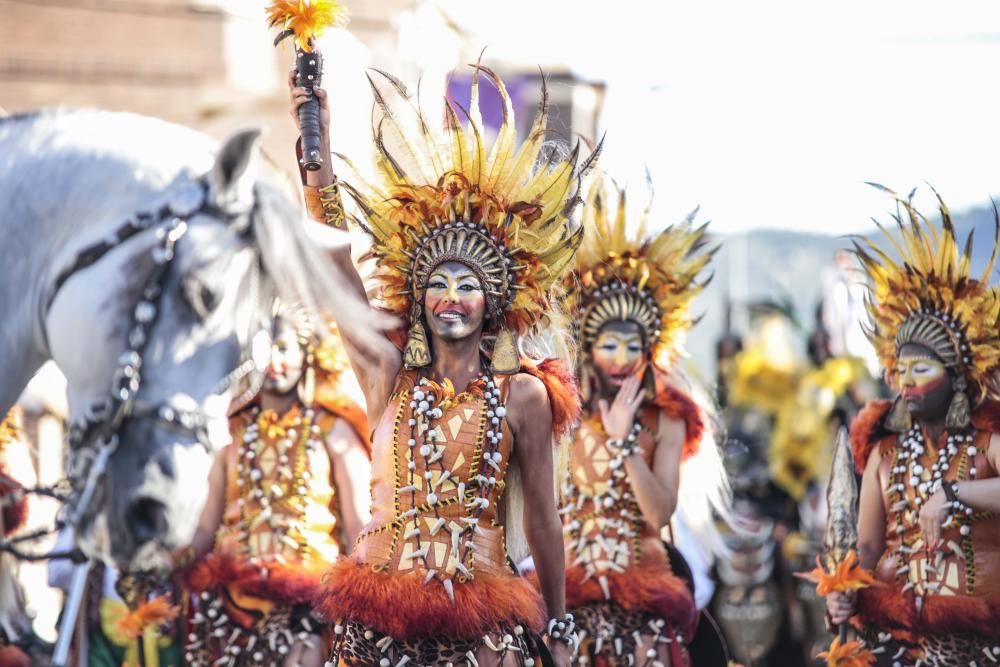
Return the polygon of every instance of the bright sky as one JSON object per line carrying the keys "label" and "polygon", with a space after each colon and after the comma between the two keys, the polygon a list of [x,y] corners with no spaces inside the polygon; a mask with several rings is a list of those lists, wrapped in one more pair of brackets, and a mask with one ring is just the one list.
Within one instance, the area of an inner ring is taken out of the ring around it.
{"label": "bright sky", "polygon": [[730,232],[756,227],[777,227],[838,234],[870,228],[870,216],[884,217],[891,207],[886,199],[863,184],[874,180],[903,192],[929,181],[956,212],[1000,194],[1000,2],[944,2],[920,0],[816,3],[784,0],[670,2],[646,0],[589,1],[540,0],[439,1],[463,26],[471,26],[490,57],[540,63],[569,62],[579,76],[609,83],[603,123],[608,135],[604,167],[619,179],[641,185],[644,165],[654,177],[658,218],[675,220],[699,203],[717,231]]}

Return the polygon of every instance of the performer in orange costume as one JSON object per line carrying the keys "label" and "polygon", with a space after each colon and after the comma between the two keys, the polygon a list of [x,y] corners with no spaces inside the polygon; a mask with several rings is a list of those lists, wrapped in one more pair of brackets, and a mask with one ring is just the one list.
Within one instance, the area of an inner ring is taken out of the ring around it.
{"label": "performer in orange costume", "polygon": [[[565,616],[562,542],[553,481],[553,437],[574,421],[578,408],[573,381],[538,343],[541,332],[562,336],[556,290],[581,238],[569,221],[582,170],[575,152],[547,163],[538,160],[545,140],[546,111],[544,102],[526,141],[518,148],[512,104],[499,77],[477,65],[467,128],[451,105],[447,107],[447,137],[440,141],[401,83],[388,77],[393,93],[377,90],[376,142],[379,184],[342,184],[362,210],[356,223],[372,236],[380,305],[406,322],[407,333],[399,348],[353,337],[342,325],[346,346],[366,396],[373,435],[372,521],[363,531],[353,555],[332,569],[323,605],[335,626],[334,665],[532,665],[542,653],[536,634],[544,630],[558,665],[565,665],[574,636],[572,619]],[[315,218],[340,228],[345,221],[336,181],[327,161],[321,170],[307,173],[307,200]],[[478,105],[478,79],[484,75],[498,88],[505,111],[493,150],[486,146]],[[524,552],[521,536],[525,534],[541,580],[541,596],[513,569],[509,558]],[[325,156],[328,152],[326,93],[316,90],[323,107]],[[308,97],[304,88],[291,91],[294,110]],[[345,251],[338,256],[345,270],[355,271]]]}
{"label": "performer in orange costume", "polygon": [[959,247],[947,208],[941,202],[942,231],[929,222],[906,200],[896,198],[905,214],[885,251],[873,242],[858,243],[857,251],[874,289],[868,309],[873,324],[869,334],[885,369],[887,382],[900,393],[895,400],[870,402],[853,423],[851,437],[858,472],[863,472],[858,529],[859,564],[873,571],[881,585],[862,590],[857,596],[834,592],[826,599],[833,622],[845,622],[855,613],[871,649],[882,646],[878,665],[986,665],[1000,662],[1000,420],[998,374],[1000,370],[1000,290],[988,286],[998,248],[994,238],[993,257],[979,279],[971,277],[971,242]]}
{"label": "performer in orange costume", "polygon": [[325,650],[319,622],[310,618],[313,602],[322,588],[321,577],[330,564],[347,551],[367,516],[367,422],[361,408],[344,394],[338,380],[348,366],[336,338],[319,341],[311,315],[293,306],[282,306],[275,315],[272,339],[256,346],[270,352],[262,386],[246,406],[238,406],[231,420],[233,443],[219,456],[210,476],[210,495],[192,545],[178,556],[178,567],[194,563],[186,578],[192,597],[186,665],[211,665],[228,657],[227,665],[283,664],[301,666],[322,665]]}
{"label": "performer in orange costume", "polygon": [[[660,534],[678,508],[678,492],[685,475],[691,474],[684,497],[690,525],[716,539],[709,499],[724,509],[728,488],[706,409],[693,398],[694,390],[676,366],[683,334],[692,324],[689,304],[706,283],[697,281],[715,251],[706,248],[705,227],[693,228],[690,219],[650,237],[628,238],[625,194],[620,192],[616,211],[607,210],[603,182],[594,183],[585,213],[585,235],[569,285],[569,306],[578,329],[581,386],[585,399],[583,419],[574,433],[561,513],[566,526],[567,574],[567,604],[584,636],[576,662],[581,665],[689,665],[689,656],[683,643],[692,637],[699,615],[688,583],[674,574]],[[684,470],[695,457],[702,461],[699,472]]]}

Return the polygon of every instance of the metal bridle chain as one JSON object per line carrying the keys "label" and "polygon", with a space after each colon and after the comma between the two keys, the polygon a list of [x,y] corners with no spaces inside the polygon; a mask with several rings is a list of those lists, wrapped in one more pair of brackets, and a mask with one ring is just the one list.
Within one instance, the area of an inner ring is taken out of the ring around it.
{"label": "metal bridle chain", "polygon": [[[83,422],[71,426],[68,441],[70,449],[74,451],[87,450],[87,455],[70,475],[73,489],[81,489],[71,506],[70,525],[77,525],[89,508],[109,460],[119,444],[118,431],[127,419],[154,419],[166,426],[193,435],[206,449],[210,449],[205,416],[201,410],[184,410],[168,404],[146,405],[135,402],[142,383],[143,354],[151,332],[159,317],[164,285],[175,257],[175,247],[188,231],[187,219],[199,213],[208,213],[220,218],[228,224],[239,216],[221,211],[207,203],[208,186],[203,178],[194,184],[198,190],[181,193],[189,198],[180,208],[169,204],[160,209],[156,216],[141,214],[137,216],[142,229],[149,229],[169,220],[167,225],[156,229],[158,244],[151,250],[155,267],[146,282],[141,299],[133,309],[127,340],[128,349],[119,359],[119,365],[113,374],[110,392],[106,398],[91,403],[85,410]],[[76,271],[93,264],[109,251],[135,234],[136,223],[129,221],[116,234],[117,243],[102,242],[82,252],[72,268],[61,274],[56,284],[56,290]],[[231,372],[224,380],[234,377]]]}

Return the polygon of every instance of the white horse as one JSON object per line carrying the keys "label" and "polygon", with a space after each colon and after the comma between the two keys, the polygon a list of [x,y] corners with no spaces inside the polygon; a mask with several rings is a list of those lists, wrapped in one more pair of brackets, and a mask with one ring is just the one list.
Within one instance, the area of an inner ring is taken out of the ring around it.
{"label": "white horse", "polygon": [[308,228],[301,211],[273,183],[258,177],[254,168],[258,131],[238,132],[219,148],[207,137],[189,129],[138,115],[93,111],[46,111],[0,119],[0,332],[0,415],[5,414],[38,367],[51,357],[67,377],[71,424],[75,425],[69,462],[77,487],[70,518],[85,550],[128,568],[151,563],[150,557],[185,544],[194,530],[204,498],[211,453],[228,440],[224,392],[236,369],[249,367],[244,353],[253,330],[268,316],[271,297],[277,295],[332,312],[350,310],[349,321],[362,328],[376,326],[377,316],[339,287],[341,279],[325,253],[338,241]]}

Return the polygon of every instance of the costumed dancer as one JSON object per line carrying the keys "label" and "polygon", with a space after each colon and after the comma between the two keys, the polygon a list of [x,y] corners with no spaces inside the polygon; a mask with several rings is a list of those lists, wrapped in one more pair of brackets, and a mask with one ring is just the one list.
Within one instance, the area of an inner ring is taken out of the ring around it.
{"label": "costumed dancer", "polygon": [[707,247],[705,226],[693,228],[692,217],[655,235],[645,236],[646,219],[635,241],[627,238],[625,193],[620,193],[616,212],[608,209],[600,180],[593,187],[584,216],[586,233],[569,281],[568,306],[578,330],[580,384],[584,399],[584,415],[573,436],[561,510],[565,524],[567,560],[567,604],[583,636],[576,663],[604,665],[690,665],[685,642],[692,638],[699,615],[689,584],[674,572],[660,533],[679,514],[709,551],[719,543],[712,509],[727,510],[728,486],[706,403],[698,403],[695,389],[677,366],[684,334],[693,325],[690,304],[707,282],[698,280],[716,250]]}
{"label": "costumed dancer", "polygon": [[367,447],[368,428],[363,409],[344,393],[342,378],[348,365],[337,337],[319,337],[313,315],[296,305],[277,304],[270,333],[255,341],[255,356],[267,355],[257,362],[265,369],[262,383],[248,389],[247,398],[235,406],[230,422],[233,441],[219,456],[210,474],[210,493],[192,544],[176,556],[179,568],[194,564],[184,578],[191,596],[186,653],[187,665],[322,665],[325,657],[321,623],[310,617],[313,601],[322,589],[321,579],[329,565],[344,554],[367,518],[369,466]]}
{"label": "costumed dancer", "polygon": [[[335,634],[332,662],[338,665],[541,665],[543,632],[557,665],[566,665],[576,633],[564,607],[563,548],[555,499],[553,438],[576,419],[579,406],[573,379],[543,344],[565,342],[558,301],[559,283],[579,244],[582,230],[573,229],[569,216],[579,195],[580,179],[594,157],[578,164],[579,149],[542,160],[548,110],[546,94],[526,139],[519,147],[512,103],[501,80],[487,68],[476,65],[466,126],[453,105],[446,104],[446,137],[419,110],[401,82],[382,74],[392,92],[373,86],[377,103],[373,124],[380,183],[341,184],[362,211],[354,221],[372,237],[380,306],[404,321],[407,329],[398,346],[374,346],[342,327],[346,347],[366,397],[373,433],[372,522],[363,530],[352,556],[331,569],[320,605],[332,621]],[[345,223],[335,178],[328,165],[306,174],[313,216],[337,228]],[[486,77],[499,91],[504,118],[492,148],[487,146],[478,101],[480,77]],[[541,581],[541,596],[512,566],[525,555],[525,537]],[[324,155],[329,153],[327,94],[315,91],[323,106]],[[307,98],[306,90],[292,89],[293,110]],[[346,251],[337,256],[344,269],[355,271]]]}
{"label": "costumed dancer", "polygon": [[863,473],[858,524],[859,565],[872,571],[880,584],[852,594],[835,592],[826,599],[833,622],[842,623],[854,615],[872,651],[880,650],[878,665],[988,665],[1000,660],[1000,446],[997,373],[1000,369],[1000,290],[988,287],[1000,242],[1000,215],[990,260],[979,278],[971,276],[972,252],[971,234],[963,249],[959,244],[947,208],[940,202],[942,229],[935,227],[905,199],[895,197],[905,217],[897,216],[898,228],[886,233],[888,246],[884,249],[872,241],[856,241],[856,251],[872,284],[869,336],[877,351],[889,385],[900,392],[894,401],[871,401],[853,423],[851,437],[855,463]]}

